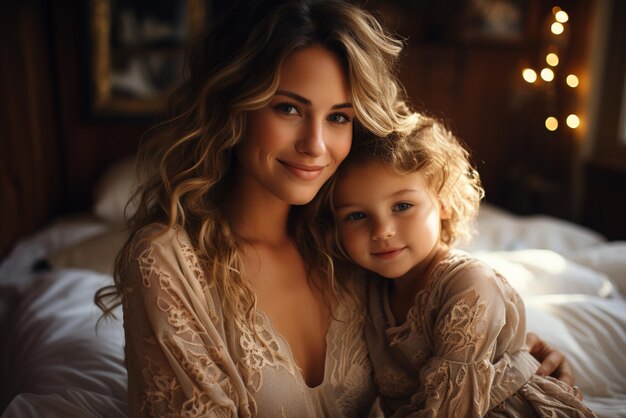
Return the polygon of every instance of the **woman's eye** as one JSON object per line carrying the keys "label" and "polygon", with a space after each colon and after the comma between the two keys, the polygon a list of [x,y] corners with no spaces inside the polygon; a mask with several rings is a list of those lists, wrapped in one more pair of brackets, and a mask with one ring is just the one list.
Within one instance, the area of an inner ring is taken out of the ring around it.
{"label": "woman's eye", "polygon": [[280,103],[276,105],[275,104],[274,109],[282,113],[289,114],[298,114],[298,110],[294,105],[287,103]]}
{"label": "woman's eye", "polygon": [[351,213],[346,216],[346,220],[353,221],[357,221],[365,218],[366,217],[365,213],[361,212],[355,212]]}
{"label": "woman's eye", "polygon": [[330,115],[328,119],[332,122],[340,124],[350,123],[350,118],[348,115],[341,113],[335,113],[331,115]]}
{"label": "woman's eye", "polygon": [[413,207],[413,205],[409,203],[399,203],[394,207],[394,211],[405,211]]}

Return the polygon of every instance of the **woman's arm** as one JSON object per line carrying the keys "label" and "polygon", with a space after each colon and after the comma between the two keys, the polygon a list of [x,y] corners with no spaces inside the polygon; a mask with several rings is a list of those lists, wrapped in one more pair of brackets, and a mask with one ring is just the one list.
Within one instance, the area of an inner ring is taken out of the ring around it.
{"label": "woman's arm", "polygon": [[227,417],[250,416],[248,395],[242,378],[224,339],[220,309],[214,302],[202,272],[190,247],[181,243],[177,232],[169,231],[153,241],[138,245],[131,256],[124,274],[124,327],[126,338],[126,365],[128,372],[129,408],[130,416],[136,417],[155,416],[214,416]]}

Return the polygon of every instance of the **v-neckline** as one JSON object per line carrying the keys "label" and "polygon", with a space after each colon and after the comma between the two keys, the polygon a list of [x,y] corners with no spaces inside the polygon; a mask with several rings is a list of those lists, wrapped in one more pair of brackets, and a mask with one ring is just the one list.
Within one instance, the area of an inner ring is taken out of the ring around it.
{"label": "v-neckline", "polygon": [[[296,361],[288,341],[276,328],[271,318],[265,312],[258,308],[256,310],[265,320],[269,327],[272,334],[281,341],[287,352],[289,365],[293,368],[292,374],[297,377],[297,378],[304,387],[309,390],[318,390],[325,385],[329,375],[329,367],[331,347],[334,338],[330,338],[332,333],[334,337],[335,326],[338,321],[331,314],[330,322],[325,335],[325,347],[323,371],[323,376],[319,384],[315,386],[309,386],[304,377],[301,368]],[[339,307],[334,314],[339,315],[341,308]]]}

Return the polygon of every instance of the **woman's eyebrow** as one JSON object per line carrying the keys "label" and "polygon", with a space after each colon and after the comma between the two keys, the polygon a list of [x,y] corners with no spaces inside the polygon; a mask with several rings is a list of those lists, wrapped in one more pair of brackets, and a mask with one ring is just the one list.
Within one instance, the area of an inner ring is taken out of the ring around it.
{"label": "woman's eyebrow", "polygon": [[[282,90],[278,90],[274,95],[281,95],[289,97],[305,105],[309,106],[313,103],[308,99],[298,94],[288,91]],[[353,108],[352,103],[346,102],[347,103],[342,103],[334,105],[330,108],[332,109]]]}

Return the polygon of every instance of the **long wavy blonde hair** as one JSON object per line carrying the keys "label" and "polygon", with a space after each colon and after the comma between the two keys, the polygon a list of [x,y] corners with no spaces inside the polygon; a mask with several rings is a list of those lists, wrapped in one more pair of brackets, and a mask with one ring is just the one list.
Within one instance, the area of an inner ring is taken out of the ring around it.
{"label": "long wavy blonde hair", "polygon": [[[384,30],[373,16],[359,7],[339,0],[298,0],[282,2],[278,7],[274,1],[251,2],[246,8],[234,7],[188,46],[186,61],[186,79],[171,98],[172,118],[153,130],[153,138],[140,148],[138,159],[139,171],[151,166],[153,175],[139,185],[135,196],[139,207],[128,223],[130,238],[116,259],[114,284],[96,293],[96,303],[107,315],[122,302],[126,269],[130,261],[136,234],[148,225],[156,223],[185,229],[206,269],[207,279],[218,288],[223,308],[231,315],[251,323],[256,299],[242,272],[241,243],[227,219],[220,203],[227,193],[235,162],[233,147],[245,137],[247,112],[261,108],[269,103],[279,84],[278,71],[285,58],[296,49],[317,44],[337,54],[344,67],[350,84],[356,124],[361,130],[384,136],[393,131],[409,132],[414,116],[405,106],[404,93],[395,76],[398,57],[402,48],[402,42]],[[347,290],[344,283],[334,281],[334,267],[329,254],[318,251],[324,238],[310,221],[311,211],[305,207],[292,207],[289,219],[290,231],[304,259],[313,268],[320,270],[333,290],[340,296]]]}

